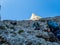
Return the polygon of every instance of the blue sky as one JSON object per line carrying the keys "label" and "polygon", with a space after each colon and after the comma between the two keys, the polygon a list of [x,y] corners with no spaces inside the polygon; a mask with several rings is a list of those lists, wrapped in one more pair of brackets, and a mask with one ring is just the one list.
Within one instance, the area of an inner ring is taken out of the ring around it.
{"label": "blue sky", "polygon": [[0,3],[2,7],[1,8],[1,13],[2,19],[6,19],[10,20],[8,19],[15,20],[22,20],[30,18],[31,14],[34,13],[38,15],[39,16],[43,17],[47,17],[60,16],[60,0],[1,0],[3,1],[0,0]]}

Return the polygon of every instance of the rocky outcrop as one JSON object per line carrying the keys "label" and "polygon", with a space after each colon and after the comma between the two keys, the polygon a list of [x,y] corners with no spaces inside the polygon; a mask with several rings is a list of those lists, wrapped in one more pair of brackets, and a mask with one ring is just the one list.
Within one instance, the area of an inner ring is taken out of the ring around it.
{"label": "rocky outcrop", "polygon": [[[45,19],[37,20],[40,24],[40,30],[34,30],[34,27],[33,29],[32,24],[36,21],[28,20],[18,21],[10,20],[6,20],[0,21],[0,45],[60,45],[60,43],[58,39],[56,38],[52,32],[47,32],[47,29],[48,27],[45,20],[49,19],[47,18],[48,19],[43,20]],[[59,20],[56,18],[58,21],[56,21],[60,24],[59,22],[60,20]],[[50,18],[53,19],[54,21],[54,18]]]}

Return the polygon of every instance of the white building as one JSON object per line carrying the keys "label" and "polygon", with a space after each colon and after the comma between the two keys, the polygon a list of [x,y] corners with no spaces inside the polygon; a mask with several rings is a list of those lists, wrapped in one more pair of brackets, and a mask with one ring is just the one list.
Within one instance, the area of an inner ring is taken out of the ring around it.
{"label": "white building", "polygon": [[32,12],[32,17],[31,15],[30,20],[38,20],[42,17],[36,15],[33,13]]}

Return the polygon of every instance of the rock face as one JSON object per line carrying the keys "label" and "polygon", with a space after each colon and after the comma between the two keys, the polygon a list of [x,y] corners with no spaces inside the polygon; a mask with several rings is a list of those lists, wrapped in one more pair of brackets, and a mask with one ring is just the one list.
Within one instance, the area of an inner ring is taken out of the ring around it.
{"label": "rock face", "polygon": [[32,15],[30,19],[31,20],[38,20],[42,17],[35,15],[33,12],[32,14]]}
{"label": "rock face", "polygon": [[[34,30],[34,27],[33,29],[32,24],[36,21],[28,20],[18,21],[10,20],[6,20],[0,21],[0,45],[60,45],[59,40],[57,40],[57,39],[53,34],[52,32],[47,32],[47,27],[48,29],[46,22],[43,21],[43,19],[39,20],[37,20],[40,24],[40,30]],[[60,20],[57,19],[57,18],[55,19],[59,21],[56,22],[58,22],[60,24],[59,22],[60,22]],[[54,18],[51,19],[54,20]],[[47,19],[48,19],[48,18],[47,17]],[[45,20],[46,20],[46,19],[45,18]]]}

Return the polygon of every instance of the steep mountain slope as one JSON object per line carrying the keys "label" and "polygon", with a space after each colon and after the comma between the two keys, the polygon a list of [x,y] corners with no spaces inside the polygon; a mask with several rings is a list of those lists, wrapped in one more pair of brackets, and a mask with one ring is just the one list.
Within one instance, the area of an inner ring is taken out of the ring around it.
{"label": "steep mountain slope", "polygon": [[47,29],[48,28],[47,25],[46,20],[50,20],[50,19],[54,20],[58,23],[60,24],[60,18],[58,15],[57,17],[47,18],[43,18],[39,20],[35,20],[38,21],[40,24],[40,30],[34,30],[34,27],[33,29],[32,24],[36,21],[28,20],[19,21],[11,20],[6,20],[0,21],[0,45],[60,45],[59,42],[59,40],[54,36],[52,32],[47,32],[46,28]]}

